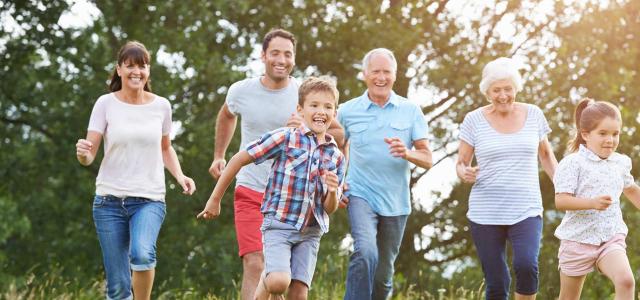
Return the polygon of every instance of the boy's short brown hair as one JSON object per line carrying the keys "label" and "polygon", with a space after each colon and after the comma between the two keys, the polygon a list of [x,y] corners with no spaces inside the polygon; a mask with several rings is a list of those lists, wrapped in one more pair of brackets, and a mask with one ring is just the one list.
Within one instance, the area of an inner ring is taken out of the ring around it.
{"label": "boy's short brown hair", "polygon": [[320,77],[310,77],[305,80],[299,88],[298,95],[298,104],[302,107],[305,101],[306,96],[314,92],[326,92],[331,93],[334,97],[335,103],[337,107],[339,99],[339,93],[336,86],[335,81],[331,78],[327,76],[322,76]]}

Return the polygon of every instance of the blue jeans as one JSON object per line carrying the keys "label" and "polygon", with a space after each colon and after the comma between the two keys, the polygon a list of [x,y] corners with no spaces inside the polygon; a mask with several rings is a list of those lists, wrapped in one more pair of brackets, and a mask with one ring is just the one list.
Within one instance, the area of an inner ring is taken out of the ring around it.
{"label": "blue jeans", "polygon": [[378,299],[387,299],[392,293],[394,262],[398,254],[408,216],[382,216],[375,213],[367,202],[362,198],[351,196],[347,207],[351,229],[351,234],[354,240],[354,251],[350,258],[344,299],[349,300]]}
{"label": "blue jeans", "polygon": [[540,216],[531,217],[512,225],[482,225],[470,221],[471,232],[478,255],[481,262],[486,284],[485,299],[508,299],[511,278],[506,260],[506,243],[508,239],[511,243],[513,252],[513,266],[516,278],[516,292],[523,295],[532,295],[537,293],[538,287],[538,259],[542,233],[542,220]]}
{"label": "blue jeans", "polygon": [[154,269],[156,264],[156,242],[166,211],[166,207],[164,202],[150,200],[146,198],[134,197],[119,198],[114,196],[98,196],[94,197],[93,210],[93,217],[103,256],[103,260],[107,281],[107,299],[132,299],[131,286],[131,271],[144,271]]}

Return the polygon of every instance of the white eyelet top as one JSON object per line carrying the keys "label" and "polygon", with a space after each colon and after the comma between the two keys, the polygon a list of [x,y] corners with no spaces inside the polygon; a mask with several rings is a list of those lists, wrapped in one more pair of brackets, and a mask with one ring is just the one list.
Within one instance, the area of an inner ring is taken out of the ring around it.
{"label": "white eyelet top", "polygon": [[616,234],[628,234],[628,229],[623,220],[620,204],[620,199],[623,189],[635,183],[630,171],[632,166],[630,157],[615,152],[606,159],[602,159],[583,145],[580,145],[579,150],[567,156],[559,163],[554,178],[555,193],[568,193],[580,198],[591,198],[602,195],[610,195],[613,202],[604,212],[594,209],[567,211],[561,223],[554,233],[560,239],[595,245],[599,245],[611,239]]}

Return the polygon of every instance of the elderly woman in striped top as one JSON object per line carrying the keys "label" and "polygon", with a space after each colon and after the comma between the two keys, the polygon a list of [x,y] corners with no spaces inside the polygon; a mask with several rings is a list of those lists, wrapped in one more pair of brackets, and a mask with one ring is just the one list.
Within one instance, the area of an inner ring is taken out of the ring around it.
{"label": "elderly woman in striped top", "polygon": [[[472,236],[482,267],[486,284],[486,299],[509,299],[510,274],[506,259],[506,243],[510,241],[513,251],[513,266],[516,276],[515,299],[534,299],[538,289],[538,259],[542,230],[542,215],[543,209],[539,184],[539,171],[538,158],[546,174],[552,179],[558,163],[546,136],[551,130],[541,110],[537,106],[516,101],[516,93],[522,90],[523,80],[513,59],[502,57],[488,63],[483,70],[480,86],[481,91],[491,103],[466,114],[460,130],[459,156],[456,166],[457,174],[465,183],[474,183],[469,198],[468,216]],[[475,154],[477,166],[470,166]]]}

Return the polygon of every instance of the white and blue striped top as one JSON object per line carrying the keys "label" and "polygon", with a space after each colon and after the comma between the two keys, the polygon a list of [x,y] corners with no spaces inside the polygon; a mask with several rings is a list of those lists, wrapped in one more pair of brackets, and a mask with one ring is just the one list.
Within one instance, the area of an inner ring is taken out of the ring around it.
{"label": "white and blue striped top", "polygon": [[473,147],[479,168],[476,180],[472,188],[469,198],[469,208],[467,217],[475,223],[487,225],[512,225],[529,217],[541,215],[543,210],[539,183],[538,152],[539,144],[551,130],[542,112],[537,106],[527,104],[527,115],[524,127],[515,133],[504,134],[496,131],[489,123],[482,112],[482,107],[467,114],[461,126],[460,139]]}

